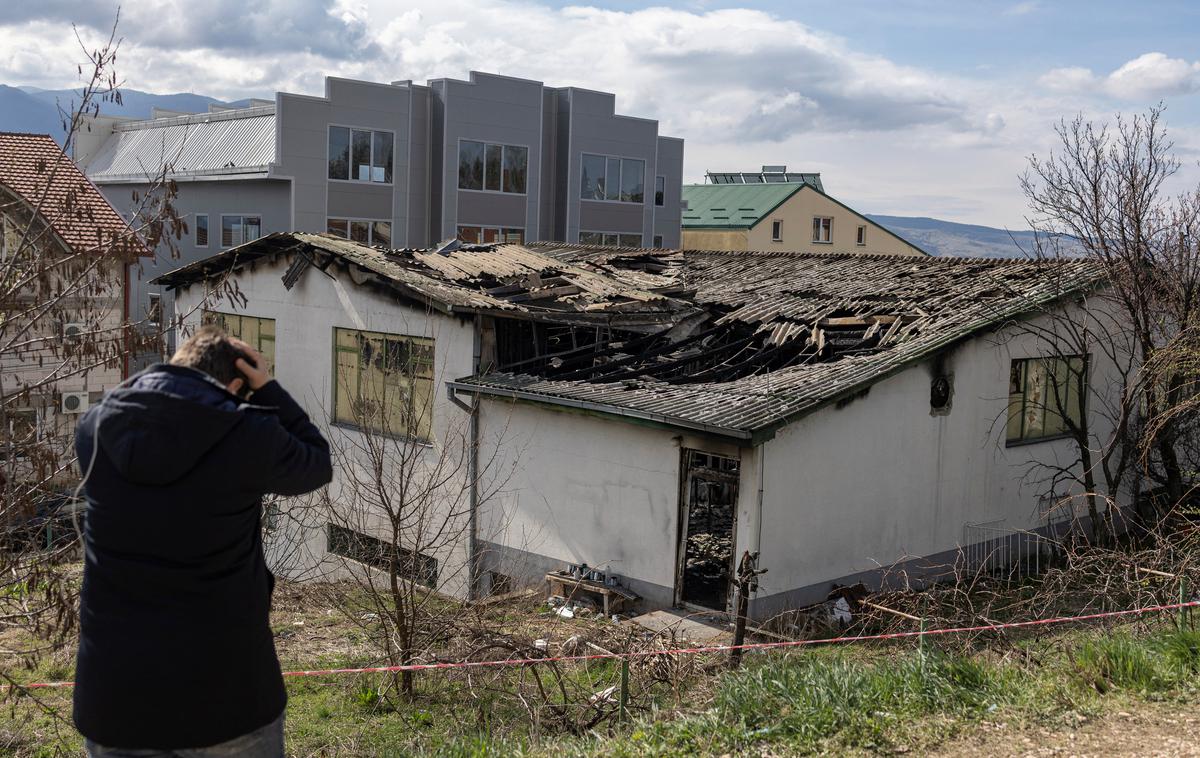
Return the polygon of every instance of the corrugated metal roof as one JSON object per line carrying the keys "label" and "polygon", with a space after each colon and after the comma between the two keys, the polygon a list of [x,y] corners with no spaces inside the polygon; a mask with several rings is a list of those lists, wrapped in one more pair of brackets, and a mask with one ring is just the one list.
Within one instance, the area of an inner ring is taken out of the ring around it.
{"label": "corrugated metal roof", "polygon": [[171,164],[175,178],[248,174],[265,174],[269,164],[275,161],[275,120],[274,105],[230,111],[116,124],[113,133],[91,159],[84,170],[96,182],[141,181],[157,174],[164,164]]}
{"label": "corrugated metal roof", "polygon": [[749,228],[755,225],[766,215],[806,185],[801,183],[776,183],[772,184],[730,184],[684,185],[681,198],[687,203],[687,209],[682,214],[682,228]]}

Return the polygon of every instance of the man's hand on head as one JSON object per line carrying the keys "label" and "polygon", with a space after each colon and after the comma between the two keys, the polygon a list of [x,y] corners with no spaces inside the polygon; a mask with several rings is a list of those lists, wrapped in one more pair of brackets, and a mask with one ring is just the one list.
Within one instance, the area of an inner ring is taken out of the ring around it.
{"label": "man's hand on head", "polygon": [[258,351],[242,340],[230,337],[230,342],[247,356],[250,360],[238,358],[235,363],[238,370],[245,376],[245,380],[250,389],[254,391],[258,390],[273,379],[267,370],[266,363]]}

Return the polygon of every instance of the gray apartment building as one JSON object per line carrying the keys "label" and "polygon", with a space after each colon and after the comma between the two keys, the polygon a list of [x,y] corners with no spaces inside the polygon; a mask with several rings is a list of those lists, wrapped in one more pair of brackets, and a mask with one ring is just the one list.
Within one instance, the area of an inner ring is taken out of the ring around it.
{"label": "gray apartment building", "polygon": [[613,94],[472,71],[468,80],[434,79],[423,85],[404,80],[387,84],[326,77],[324,97],[277,93],[274,102],[257,99],[244,108],[210,107],[209,112],[196,114],[156,111],[148,121],[98,116],[75,144],[75,159],[117,209],[132,214],[152,175],[168,164],[179,189],[174,205],[190,227],[173,258],[161,254],[154,262],[140,264],[130,275],[131,314],[156,319],[173,312],[170,293],[145,284],[157,275],[269,233],[279,231],[327,232],[389,247],[425,247],[453,237],[479,242],[554,240],[610,245],[671,248],[680,246],[683,140],[659,135],[657,121],[616,114]]}

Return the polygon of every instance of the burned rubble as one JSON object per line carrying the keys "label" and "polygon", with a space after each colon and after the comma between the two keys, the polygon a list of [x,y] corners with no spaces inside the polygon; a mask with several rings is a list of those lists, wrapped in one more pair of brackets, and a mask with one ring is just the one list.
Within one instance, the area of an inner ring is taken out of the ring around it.
{"label": "burned rubble", "polygon": [[452,241],[431,249],[386,249],[313,233],[274,234],[161,277],[161,283],[185,282],[283,255],[292,256],[283,284],[291,288],[308,268],[343,270],[354,280],[451,314],[480,318],[481,355],[478,375],[450,383],[455,389],[614,409],[742,439],[853,392],[905,364],[948,347],[956,341],[1088,285],[1097,276],[1086,261],[993,260],[856,255],[647,250],[556,243],[472,244]]}

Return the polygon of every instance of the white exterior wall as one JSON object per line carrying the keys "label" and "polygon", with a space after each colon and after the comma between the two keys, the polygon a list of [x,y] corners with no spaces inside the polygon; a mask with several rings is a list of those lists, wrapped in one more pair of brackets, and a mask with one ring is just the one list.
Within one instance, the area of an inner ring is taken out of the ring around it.
{"label": "white exterior wall", "polygon": [[[1032,529],[1047,524],[1041,497],[1046,493],[1045,472],[1028,477],[1033,460],[1070,465],[1077,458],[1074,441],[1061,439],[1005,447],[1010,362],[1014,359],[1052,355],[1045,344],[1027,335],[1009,332],[978,337],[945,356],[943,371],[954,374],[951,411],[945,415],[930,414],[931,363],[919,364],[871,387],[868,393],[839,409],[831,405],[783,429],[766,444],[760,565],[770,570],[761,580],[759,599],[807,587],[811,592],[795,594],[792,605],[824,599],[830,581],[884,568],[904,560],[954,550],[962,544],[965,524],[1003,521],[1004,529]],[[1104,387],[1112,368],[1093,352],[1089,380],[1093,390]],[[1089,398],[1089,415],[1094,433],[1109,434],[1093,398]],[[1081,501],[1076,506],[1076,515],[1086,515]]]}
{"label": "white exterior wall", "polygon": [[[497,493],[481,506],[480,539],[491,544],[485,566],[518,579],[522,583],[540,582],[545,570],[564,568],[567,563],[583,563],[621,575],[625,583],[654,607],[673,603],[680,514],[680,475],[683,449],[695,449],[735,458],[741,456],[738,447],[727,443],[573,411],[489,398],[481,402],[481,467],[485,490]],[[743,469],[742,499],[747,496]]]}
{"label": "white exterior wall", "polygon": [[[466,434],[467,413],[447,401],[444,381],[472,373],[473,324],[402,304],[395,299],[354,284],[336,265],[328,269],[337,279],[331,279],[311,268],[289,292],[280,281],[289,261],[281,258],[272,264],[260,264],[242,271],[236,278],[238,286],[248,305],[235,309],[226,301],[215,301],[203,307],[276,320],[276,378],[306,410],[315,423],[329,433],[330,444],[349,451],[349,442],[362,437],[360,432],[343,427],[332,427],[333,329],[337,327],[434,338],[435,374],[432,444],[422,450],[431,466],[445,448],[445,441]],[[325,552],[325,525],[307,517],[302,531],[306,550],[296,551],[291,543],[286,560],[276,554],[273,568],[283,574],[298,578],[310,578],[336,569],[342,562],[330,560],[318,565]],[[465,595],[465,544],[448,547],[437,555],[443,592],[453,595]],[[186,326],[194,327],[200,322],[199,304],[205,293],[201,284],[176,291],[176,307]],[[331,492],[336,494],[346,481],[336,467]]]}

